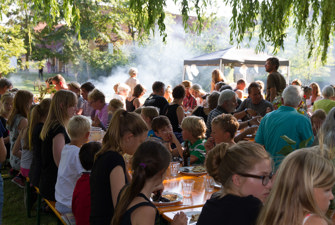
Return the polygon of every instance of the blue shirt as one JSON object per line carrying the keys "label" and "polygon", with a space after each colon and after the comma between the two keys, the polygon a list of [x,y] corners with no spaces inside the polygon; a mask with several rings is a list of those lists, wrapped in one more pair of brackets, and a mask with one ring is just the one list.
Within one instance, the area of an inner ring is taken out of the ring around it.
{"label": "blue shirt", "polygon": [[284,158],[283,155],[277,154],[283,147],[288,145],[280,136],[285,135],[296,142],[296,146],[292,146],[296,149],[299,148],[300,142],[312,137],[308,145],[309,146],[313,143],[314,137],[310,120],[306,117],[298,113],[293,107],[285,106],[280,106],[278,110],[272,112],[265,115],[266,116],[262,119],[255,138],[255,142],[264,145],[266,150],[270,153],[275,162],[276,169],[278,167],[282,159]]}

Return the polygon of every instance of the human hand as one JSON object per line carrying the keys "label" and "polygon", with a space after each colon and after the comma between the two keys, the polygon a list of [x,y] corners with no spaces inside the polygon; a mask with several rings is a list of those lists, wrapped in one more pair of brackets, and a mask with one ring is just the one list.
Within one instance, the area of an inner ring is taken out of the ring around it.
{"label": "human hand", "polygon": [[260,124],[261,116],[256,116],[254,117],[250,120],[249,121],[250,125],[257,125],[258,126]]}
{"label": "human hand", "polygon": [[100,120],[97,115],[96,115],[93,120],[92,122],[92,126],[98,127],[99,126],[100,126],[101,121]]}
{"label": "human hand", "polygon": [[253,116],[257,116],[258,114],[256,111],[250,108],[249,108],[246,110],[249,115]]}
{"label": "human hand", "polygon": [[213,137],[209,137],[205,143],[204,146],[207,154],[211,149],[213,149],[215,146],[215,141]]}
{"label": "human hand", "polygon": [[172,223],[171,221],[171,225],[187,225],[187,221],[188,221],[186,214],[183,212],[178,212],[174,217]]}

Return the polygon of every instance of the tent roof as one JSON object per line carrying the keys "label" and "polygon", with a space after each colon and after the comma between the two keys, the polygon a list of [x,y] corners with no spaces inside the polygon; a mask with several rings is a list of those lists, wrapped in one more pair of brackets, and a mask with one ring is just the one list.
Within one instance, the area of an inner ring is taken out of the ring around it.
{"label": "tent roof", "polygon": [[[184,65],[190,65],[194,64],[200,66],[215,66],[220,65],[220,60],[222,60],[222,64],[229,64],[235,66],[240,66],[244,64],[259,65],[265,66],[264,65],[267,59],[274,56],[261,52],[256,54],[253,49],[249,49],[243,48],[237,49],[236,47],[232,47],[226,49],[206,54],[195,57],[191,59],[184,59]],[[277,57],[279,60],[281,66],[289,66],[289,60]]]}

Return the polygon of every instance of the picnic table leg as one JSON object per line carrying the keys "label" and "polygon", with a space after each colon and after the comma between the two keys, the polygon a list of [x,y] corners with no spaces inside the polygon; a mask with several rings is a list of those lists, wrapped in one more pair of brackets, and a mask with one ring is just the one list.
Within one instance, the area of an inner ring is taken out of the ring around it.
{"label": "picnic table leg", "polygon": [[40,218],[41,204],[41,198],[42,198],[40,194],[41,193],[37,193],[37,217],[36,215],[37,219],[37,225],[40,225]]}
{"label": "picnic table leg", "polygon": [[26,204],[27,214],[28,218],[31,218],[31,206],[32,208],[31,199],[31,191],[30,182],[28,181],[26,181],[26,187],[25,185],[26,194],[25,192],[26,196],[25,195],[26,199]]}

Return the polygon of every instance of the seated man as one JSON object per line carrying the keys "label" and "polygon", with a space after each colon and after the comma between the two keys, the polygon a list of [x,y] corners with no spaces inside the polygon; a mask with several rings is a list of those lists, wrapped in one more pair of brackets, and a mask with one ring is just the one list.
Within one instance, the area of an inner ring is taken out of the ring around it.
{"label": "seated man", "polygon": [[92,126],[99,127],[100,127],[104,130],[106,130],[108,123],[108,105],[105,101],[105,96],[102,92],[97,89],[94,89],[93,91],[89,93],[88,97],[88,101],[91,107],[95,110],[96,110],[95,113],[94,118],[92,122]]}
{"label": "seated man", "polygon": [[298,149],[301,142],[311,138],[308,144],[309,147],[314,141],[314,137],[310,120],[305,116],[298,113],[296,109],[299,105],[301,101],[302,97],[302,89],[298,86],[293,85],[285,88],[282,94],[283,105],[276,110],[272,112],[265,115],[261,122],[255,137],[255,142],[264,145],[266,150],[270,153],[275,162],[276,169],[278,167],[283,157],[283,156],[278,153],[283,147],[289,145],[280,137],[285,135],[296,142],[294,148]]}
{"label": "seated man", "polygon": [[239,79],[236,84],[236,88],[234,90],[235,93],[237,94],[238,98],[243,100],[244,94],[244,90],[246,86],[246,83],[244,79]]}
{"label": "seated man", "polygon": [[268,101],[263,99],[263,97],[261,93],[261,87],[258,83],[254,82],[253,82],[248,86],[248,91],[249,97],[242,102],[242,103],[236,111],[238,112],[245,111],[246,115],[242,118],[247,119],[249,115],[250,116],[254,116],[259,115],[263,117],[264,117],[266,113],[272,111],[273,109],[273,105]]}
{"label": "seated man", "polygon": [[153,106],[158,108],[159,110],[159,114],[161,115],[165,115],[169,104],[167,100],[164,98],[165,88],[165,84],[159,81],[157,81],[153,83],[152,87],[153,93],[145,100],[144,105],[145,106]]}

